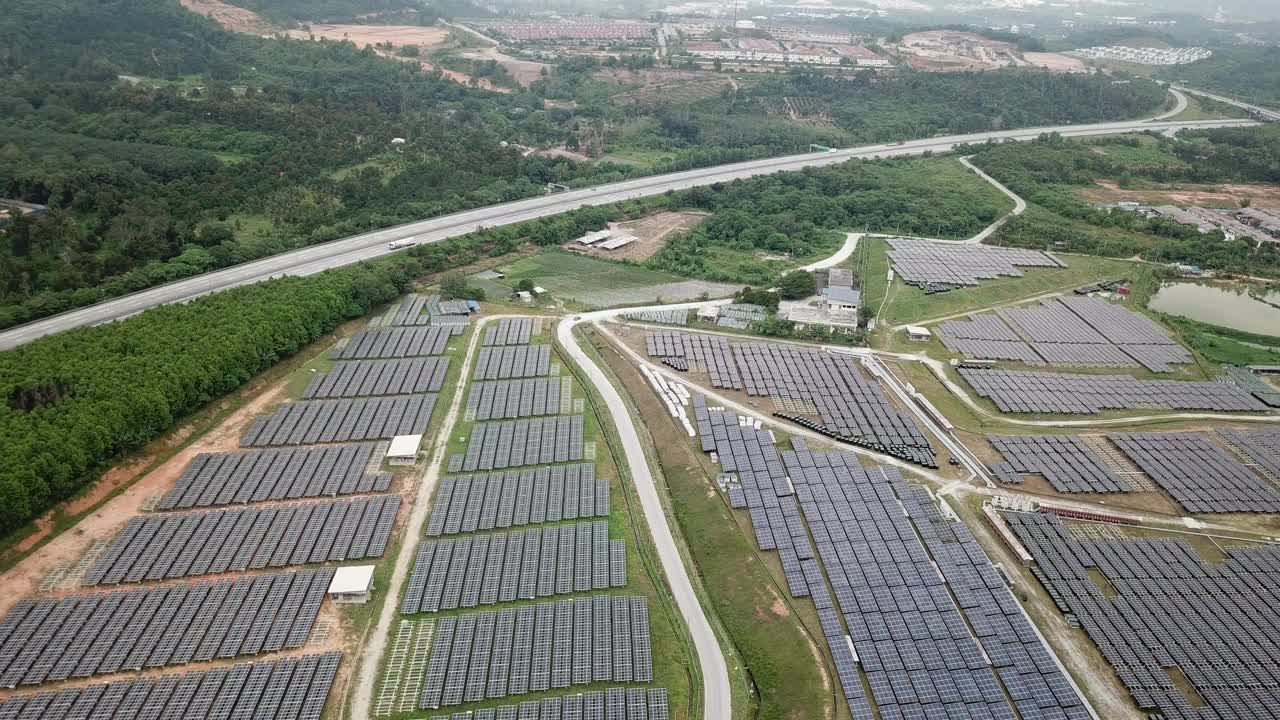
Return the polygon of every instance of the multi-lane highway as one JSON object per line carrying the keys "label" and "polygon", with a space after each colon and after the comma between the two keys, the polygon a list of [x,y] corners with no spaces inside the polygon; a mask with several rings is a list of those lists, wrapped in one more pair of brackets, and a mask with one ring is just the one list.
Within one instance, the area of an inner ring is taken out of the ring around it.
{"label": "multi-lane highway", "polygon": [[1249,120],[1221,120],[1213,121],[1167,122],[1131,121],[1023,129],[940,137],[743,162],[637,179],[495,205],[367,233],[282,254],[173,283],[40,320],[0,333],[0,350],[9,349],[50,334],[123,318],[162,304],[181,302],[214,292],[285,275],[304,276],[393,252],[388,243],[409,240],[419,244],[432,243],[487,227],[506,225],[562,213],[585,206],[601,205],[747,177],[839,163],[854,158],[896,157],[948,151],[959,144],[993,141],[1026,141],[1052,131],[1070,137],[1095,136],[1131,132],[1252,125]]}
{"label": "multi-lane highway", "polygon": [[1179,92],[1188,93],[1234,106],[1246,110],[1259,118],[1274,122],[1280,122],[1280,112],[1204,91],[1178,86],[1170,86],[1170,92],[1175,94]]}

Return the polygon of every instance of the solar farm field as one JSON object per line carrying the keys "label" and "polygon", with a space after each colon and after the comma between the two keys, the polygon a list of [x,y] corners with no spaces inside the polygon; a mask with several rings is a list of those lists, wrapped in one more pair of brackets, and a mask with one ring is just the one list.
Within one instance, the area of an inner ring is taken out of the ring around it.
{"label": "solar farm field", "polygon": [[649,303],[661,299],[667,301],[695,299],[705,291],[713,297],[725,297],[741,288],[725,284],[688,279],[664,273],[560,251],[550,251],[513,262],[504,268],[503,286],[510,289],[525,278],[548,290],[553,297],[574,302],[586,307],[601,307]]}
{"label": "solar farm field", "polygon": [[[1132,276],[1137,266],[1131,262],[1081,255],[1055,255],[1065,264],[1066,268],[1025,268],[1023,277],[1003,278],[983,281],[976,286],[929,294],[898,279],[889,287],[887,281],[888,268],[887,241],[879,238],[865,239],[866,253],[863,274],[863,291],[864,307],[878,312],[877,322],[882,325],[914,324],[968,312],[986,309],[998,304],[1028,299],[1046,293],[1066,291],[1104,279],[1112,279]],[[888,303],[884,302],[886,292],[889,296]]]}
{"label": "solar farm field", "polygon": [[554,324],[537,319],[490,322],[460,389],[465,402],[457,426],[447,429],[446,464],[431,501],[423,538],[416,538],[415,557],[374,692],[373,717],[507,717],[508,712],[548,718],[575,717],[689,718],[690,660],[676,612],[659,588],[662,582],[645,529],[632,515],[635,498],[614,458],[590,398],[550,344]]}

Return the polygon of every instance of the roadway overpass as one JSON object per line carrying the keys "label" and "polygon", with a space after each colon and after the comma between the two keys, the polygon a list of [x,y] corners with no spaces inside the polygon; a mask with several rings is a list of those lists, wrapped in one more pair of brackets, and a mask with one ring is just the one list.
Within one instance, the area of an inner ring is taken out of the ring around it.
{"label": "roadway overpass", "polygon": [[473,232],[479,228],[507,225],[558,214],[583,207],[601,205],[766,174],[836,164],[855,158],[899,157],[949,151],[958,144],[998,141],[1027,141],[1052,131],[1071,138],[1138,132],[1256,125],[1251,120],[1183,121],[1134,121],[1021,129],[948,136],[741,162],[641,178],[479,208],[367,233],[277,255],[142,291],[19,326],[0,333],[0,350],[8,350],[47,335],[124,318],[158,305],[184,302],[203,295],[282,276],[304,276],[392,253],[388,243],[412,239],[416,244],[432,243]]}

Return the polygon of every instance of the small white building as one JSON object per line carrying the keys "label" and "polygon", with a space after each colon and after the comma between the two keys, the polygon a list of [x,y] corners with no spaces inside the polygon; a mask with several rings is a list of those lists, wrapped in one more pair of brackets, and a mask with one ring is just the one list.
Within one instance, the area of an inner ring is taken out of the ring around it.
{"label": "small white building", "polygon": [[920,326],[907,326],[905,329],[909,340],[915,342],[925,342],[929,341],[931,337],[931,333],[927,328]]}
{"label": "small white building", "polygon": [[515,294],[518,299],[522,302],[527,303],[533,303],[533,294],[527,291],[516,291]]}
{"label": "small white building", "polygon": [[715,322],[719,315],[720,306],[714,305],[699,307],[697,313],[697,319],[711,322]]}
{"label": "small white building", "polygon": [[386,455],[387,462],[392,465],[412,465],[416,463],[423,437],[420,433],[412,435],[401,435],[393,437]]}
{"label": "small white building", "polygon": [[362,565],[360,566],[346,566],[337,568],[327,592],[328,596],[336,603],[343,603],[362,604],[368,601],[373,588],[374,565]]}

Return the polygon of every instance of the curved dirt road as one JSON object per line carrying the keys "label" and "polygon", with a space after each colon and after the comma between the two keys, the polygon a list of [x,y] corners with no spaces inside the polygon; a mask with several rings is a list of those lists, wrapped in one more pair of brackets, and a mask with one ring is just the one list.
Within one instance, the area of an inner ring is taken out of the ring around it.
{"label": "curved dirt road", "polygon": [[[703,719],[708,720],[729,720],[731,716],[731,695],[726,663],[715,634],[695,592],[672,532],[628,405],[600,367],[583,351],[574,333],[577,324],[611,317],[610,310],[566,317],[557,325],[557,340],[566,353],[583,371],[587,378],[600,394],[608,408],[621,440],[627,463],[661,564],[677,606],[687,626],[697,654],[703,682]],[[678,309],[682,305],[665,305],[663,309]],[[691,307],[699,303],[684,304]]]}

